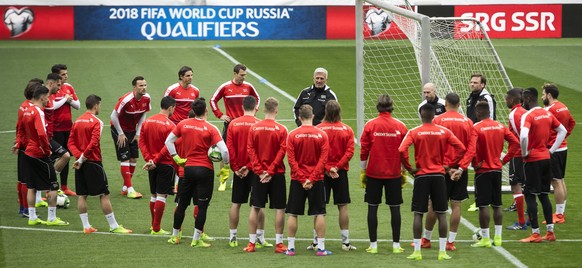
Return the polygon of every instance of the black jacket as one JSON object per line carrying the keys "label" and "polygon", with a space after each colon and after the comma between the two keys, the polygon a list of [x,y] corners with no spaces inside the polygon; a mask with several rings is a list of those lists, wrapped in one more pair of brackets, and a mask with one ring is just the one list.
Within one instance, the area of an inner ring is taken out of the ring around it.
{"label": "black jacket", "polygon": [[300,106],[306,104],[312,106],[314,115],[313,125],[318,125],[323,119],[325,115],[325,106],[329,100],[338,100],[335,94],[327,85],[322,89],[318,89],[313,85],[302,90],[295,104],[294,109],[295,121],[298,127],[301,125],[301,121],[299,120],[298,113]]}
{"label": "black jacket", "polygon": [[493,95],[491,94],[484,88],[481,92],[475,93],[471,93],[468,98],[466,102],[466,116],[472,120],[475,123],[480,122],[477,119],[475,109],[476,103],[481,100],[487,101],[489,105],[490,114],[490,118],[496,121],[496,102]]}

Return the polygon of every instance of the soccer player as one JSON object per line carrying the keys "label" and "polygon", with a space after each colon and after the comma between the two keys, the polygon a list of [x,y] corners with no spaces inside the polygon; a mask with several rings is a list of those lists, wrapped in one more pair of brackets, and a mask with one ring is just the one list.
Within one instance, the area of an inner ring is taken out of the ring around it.
{"label": "soccer player", "polygon": [[[286,205],[286,190],[285,167],[283,161],[286,151],[287,128],[275,121],[278,111],[278,101],[274,98],[270,97],[265,101],[264,108],[265,119],[252,126],[249,132],[247,146],[252,172],[258,175],[253,178],[250,203],[251,207],[249,218],[249,232],[250,242],[256,241],[259,232],[258,227],[258,220],[261,209],[264,209],[268,199],[270,209],[275,209],[275,226],[276,240],[275,253],[282,253],[288,248],[283,244],[284,212]],[[249,244],[247,251],[252,252],[253,245]]]}
{"label": "soccer player", "polygon": [[477,103],[481,101],[485,101],[488,103],[490,111],[490,118],[494,120],[496,119],[496,103],[493,95],[488,92],[486,88],[485,89],[487,80],[484,74],[475,73],[471,75],[470,82],[469,87],[470,85],[471,92],[469,96],[466,101],[466,116],[471,119],[474,123],[478,122],[475,111],[475,107]]}
{"label": "soccer player", "polygon": [[[468,199],[467,185],[468,183],[468,173],[467,169],[470,158],[467,162],[466,166],[454,165],[453,160],[458,157],[455,153],[454,149],[449,147],[446,152],[445,157],[445,165],[458,170],[458,166],[460,166],[460,176],[457,178],[450,177],[450,172],[445,173],[445,178],[447,193],[446,197],[450,202],[451,211],[449,235],[446,246],[446,250],[452,251],[456,250],[455,241],[461,216],[461,202]],[[444,127],[448,129],[466,146],[469,154],[470,143],[473,127],[473,122],[468,118],[459,113],[460,99],[456,93],[448,93],[445,98],[445,104],[446,112],[434,118],[433,123]],[[421,240],[421,248],[431,248],[430,242],[433,228],[436,222],[436,215],[433,210],[431,204],[429,204],[429,211],[427,215],[425,223],[424,236]]]}
{"label": "soccer player", "polygon": [[85,235],[98,231],[89,222],[87,210],[87,196],[99,196],[102,211],[108,221],[111,233],[116,233],[125,234],[132,233],[132,230],[127,229],[117,223],[110,200],[107,177],[102,164],[102,159],[100,145],[100,141],[103,127],[103,123],[97,116],[100,112],[101,97],[92,94],[87,97],[85,102],[87,111],[74,122],[68,142],[68,147],[77,160],[74,163],[73,167],[75,170],[75,182],[78,195],[78,208]]}
{"label": "soccer player", "polygon": [[[17,148],[24,149],[24,160],[21,166],[26,168],[24,176],[27,180],[26,184],[28,189],[27,196],[29,215],[28,225],[35,225],[42,224],[60,226],[70,224],[56,217],[56,195],[59,188],[54,167],[50,159],[51,150],[49,141],[47,136],[43,110],[48,102],[49,89],[43,86],[35,89],[32,100],[33,106],[29,107],[23,112],[18,132],[20,137],[17,140],[17,144],[24,144],[22,141],[26,138],[26,148]],[[48,191],[48,214],[47,221],[43,221],[37,217],[36,208],[30,205],[35,203],[36,191]]]}
{"label": "soccer player", "polygon": [[446,112],[445,104],[445,100],[439,98],[436,94],[436,85],[432,83],[428,82],[430,83],[426,83],[423,87],[423,93],[424,99],[418,106],[418,114],[420,119],[420,109],[424,104],[428,103],[434,106],[435,108],[435,116],[436,116],[440,115]]}
{"label": "soccer player", "polygon": [[[234,173],[231,200],[232,204],[229,213],[229,225],[230,231],[229,242],[229,246],[234,247],[238,246],[237,237],[237,229],[239,221],[240,211],[241,205],[249,202],[249,196],[251,189],[252,183],[257,175],[252,172],[249,155],[247,149],[248,136],[251,126],[260,121],[255,117],[257,100],[254,96],[245,96],[242,103],[244,114],[241,116],[232,120],[229,125],[227,132],[226,144],[231,158],[230,167]],[[255,237],[261,246],[265,246],[265,242],[262,236],[264,233],[264,211],[260,211],[258,217],[258,227],[261,237]],[[271,246],[273,244],[266,244]]]}
{"label": "soccer player", "polygon": [[388,94],[379,96],[377,104],[378,117],[373,119],[366,123],[361,138],[361,149],[360,158],[362,171],[361,172],[362,187],[366,188],[365,200],[368,204],[368,216],[367,216],[370,245],[366,251],[373,254],[378,254],[377,243],[377,232],[378,220],[377,216],[378,208],[381,203],[383,189],[384,189],[386,198],[386,203],[390,208],[393,243],[392,253],[401,253],[404,251],[400,245],[401,221],[400,205],[402,204],[402,170],[400,162],[400,155],[397,149],[401,143],[408,130],[402,122],[391,116],[394,108],[392,99]]}
{"label": "soccer player", "polygon": [[[476,105],[475,109],[479,122],[474,124],[475,154],[473,158],[473,166],[475,170],[475,176],[474,180],[475,190],[475,197],[476,203],[479,208],[479,219],[482,238],[478,242],[471,245],[473,247],[491,247],[492,245],[489,233],[489,228],[490,216],[489,207],[490,205],[493,209],[495,235],[492,242],[496,246],[501,246],[502,242],[503,216],[502,205],[501,188],[502,166],[508,162],[519,150],[519,141],[509,130],[506,126],[494,120],[490,119],[489,107],[486,103],[482,102]],[[500,161],[500,156],[502,152],[504,144],[504,140],[509,143],[508,152]]]}
{"label": "soccer player", "polygon": [[[424,213],[428,212],[428,202],[430,197],[433,209],[437,216],[439,223],[439,249],[438,260],[446,260],[451,258],[446,252],[446,242],[447,228],[446,215],[447,205],[445,175],[449,167],[445,166],[445,161],[444,157],[449,149],[448,146],[453,146],[457,157],[450,162],[454,165],[457,164],[467,149],[454,135],[451,131],[444,127],[433,124],[432,121],[434,117],[435,107],[429,104],[425,104],[421,109],[422,125],[410,130],[406,135],[399,148],[401,162],[409,173],[415,177],[411,208],[414,213],[413,233],[414,241],[414,252],[406,258],[414,260],[422,260],[421,249],[422,217]],[[408,149],[412,145],[414,145],[415,164],[416,168],[412,168],[409,161]]]}
{"label": "soccer player", "polygon": [[134,173],[139,155],[138,148],[138,141],[142,125],[146,117],[146,113],[152,109],[150,104],[151,98],[147,92],[147,83],[144,77],[138,76],[132,80],[133,90],[120,97],[114,109],[111,114],[111,133],[115,146],[117,158],[120,162],[120,169],[123,180],[123,185],[121,194],[133,199],[138,199],[142,197],[142,194],[136,191],[132,185],[132,177]]}
{"label": "soccer player", "polygon": [[[178,190],[178,205],[174,213],[174,220],[172,236],[167,242],[171,244],[180,244],[181,235],[181,228],[185,215],[185,211],[188,207],[194,193],[198,196],[198,215],[195,221],[195,228],[191,247],[210,247],[210,245],[201,240],[201,236],[207,216],[207,211],[212,195],[214,185],[213,176],[214,178],[213,164],[208,157],[207,152],[211,146],[217,146],[221,152],[223,161],[225,165],[229,165],[229,154],[225,144],[220,135],[218,128],[206,121],[208,112],[204,98],[199,98],[192,103],[192,109],[195,114],[195,118],[183,120],[175,127],[166,140],[165,144],[171,156],[177,164],[185,166],[184,171],[184,178],[180,180]],[[177,154],[176,148],[174,143],[179,137],[183,137],[181,146],[186,153],[183,157]]]}
{"label": "soccer player", "polygon": [[151,235],[169,235],[170,233],[161,228],[161,222],[166,203],[166,199],[168,195],[174,195],[174,178],[176,174],[175,163],[165,147],[165,140],[174,128],[175,124],[169,119],[176,107],[176,100],[170,96],[162,97],[160,104],[161,109],[159,113],[148,118],[143,123],[138,144],[146,163],[142,169],[148,170],[148,174],[150,186],[150,212],[152,217],[151,230]]}
{"label": "soccer player", "polygon": [[[527,230],[527,225],[524,210],[524,196],[522,192],[524,181],[523,163],[520,148],[517,154],[510,160],[509,167],[509,180],[513,194],[514,202],[507,210],[511,211],[513,210],[517,211],[518,221],[511,225],[505,228],[509,230]],[[521,105],[522,92],[523,88],[513,88],[507,92],[506,98],[506,105],[511,110],[508,116],[508,125],[511,132],[519,139],[521,125],[520,125],[522,116],[527,112]]]}
{"label": "soccer player", "polygon": [[198,98],[200,94],[199,89],[192,85],[193,71],[191,67],[187,66],[182,66],[178,72],[178,76],[179,82],[172,85],[167,88],[163,96],[169,96],[173,97],[176,101],[176,106],[175,110],[169,118],[174,124],[178,124],[181,121],[188,118],[189,111],[191,110],[191,106],[192,102]]}
{"label": "soccer player", "polygon": [[[554,84],[548,83],[543,85],[542,90],[542,100],[546,110],[556,117],[566,129],[567,131],[566,137],[558,149],[551,156],[551,167],[553,179],[551,183],[554,189],[554,195],[556,207],[556,212],[553,216],[553,223],[564,223],[565,221],[564,213],[566,204],[567,190],[564,178],[567,158],[567,145],[566,138],[570,135],[576,124],[569,110],[563,103],[558,100],[559,92],[558,87]],[[557,135],[556,131],[552,131],[548,145],[548,147],[552,145]]]}
{"label": "soccer player", "polygon": [[327,161],[329,149],[329,143],[327,135],[325,132],[313,126],[313,108],[309,105],[302,105],[299,109],[298,116],[301,121],[301,126],[290,132],[287,141],[287,152],[289,165],[291,169],[291,179],[289,196],[285,212],[288,214],[288,249],[283,253],[289,256],[295,256],[295,237],[298,226],[297,216],[304,215],[306,198],[309,202],[308,215],[315,217],[314,222],[314,228],[317,234],[317,256],[322,256],[331,255],[331,251],[328,251],[325,247],[325,235],[326,229],[325,216],[326,212],[325,199],[325,188],[323,180],[325,166]]}
{"label": "soccer player", "polygon": [[[71,107],[77,110],[80,110],[80,103],[77,97],[74,87],[68,83],[68,67],[64,64],[56,64],[51,67],[51,72],[59,75],[62,77],[60,90],[56,93],[52,99],[53,102],[58,103],[63,99],[67,101],[59,108],[55,109],[53,113],[54,135],[53,139],[59,144],[66,148],[72,125],[72,118]],[[60,174],[62,192],[63,191],[66,195],[73,196],[77,194],[68,188],[68,183],[69,163],[67,161]]]}
{"label": "soccer player", "polygon": [[301,121],[299,117],[299,110],[302,105],[310,105],[313,109],[314,116],[313,125],[316,126],[321,123],[325,115],[325,106],[329,100],[338,100],[336,95],[327,84],[328,76],[328,71],[321,67],[315,69],[313,77],[313,84],[301,91],[294,106],[295,121],[298,127],[301,125]]}
{"label": "soccer player", "polygon": [[[232,120],[241,116],[244,114],[243,105],[243,100],[245,96],[254,96],[257,100],[257,104],[256,109],[258,109],[260,101],[259,95],[252,84],[245,82],[246,76],[246,71],[247,67],[243,64],[236,64],[233,69],[233,79],[222,84],[217,89],[210,100],[211,109],[215,116],[224,122],[224,126],[222,136],[226,143],[227,139],[227,132],[229,124]],[[221,170],[216,176],[219,177],[220,183],[218,191],[226,191],[226,182],[230,175],[230,168],[221,166]],[[221,111],[218,105],[218,101],[224,97],[224,106],[227,114],[225,114]]]}
{"label": "soccer player", "polygon": [[[522,95],[522,105],[528,111],[522,116],[521,123],[520,142],[524,166],[525,185],[524,190],[525,199],[527,206],[527,212],[531,222],[532,230],[532,235],[519,241],[529,243],[529,242],[538,243],[544,240],[555,241],[554,227],[552,213],[552,205],[548,196],[552,177],[550,166],[551,162],[550,155],[556,152],[567,134],[567,129],[548,111],[538,106],[538,91],[534,88],[527,88]],[[546,223],[547,231],[545,236],[541,238],[538,220],[538,212],[536,195],[542,205],[543,212]],[[546,148],[553,128],[557,133],[556,138],[550,149]]]}

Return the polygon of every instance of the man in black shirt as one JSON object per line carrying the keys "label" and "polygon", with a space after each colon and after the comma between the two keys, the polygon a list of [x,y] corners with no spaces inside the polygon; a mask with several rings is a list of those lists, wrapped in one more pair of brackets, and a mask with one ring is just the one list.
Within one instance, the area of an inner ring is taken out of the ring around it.
{"label": "man in black shirt", "polygon": [[298,112],[300,107],[305,104],[310,105],[313,109],[314,118],[313,119],[313,126],[318,125],[322,120],[325,114],[325,106],[329,100],[338,100],[335,94],[327,85],[328,73],[326,69],[320,67],[315,69],[313,78],[314,84],[302,90],[296,102],[294,107],[295,121],[298,127],[302,124],[298,117]]}
{"label": "man in black shirt", "polygon": [[475,123],[479,122],[476,116],[475,109],[476,103],[482,101],[486,101],[489,105],[490,118],[496,121],[496,103],[493,95],[492,95],[485,89],[486,83],[486,77],[481,74],[477,73],[472,75],[471,76],[470,83],[471,93],[468,98],[466,102],[466,116],[469,118]]}
{"label": "man in black shirt", "polygon": [[435,84],[428,82],[430,83],[426,83],[423,87],[423,94],[424,100],[419,104],[418,109],[418,114],[420,119],[420,108],[424,105],[428,103],[434,106],[435,108],[435,117],[446,112],[445,105],[445,101],[444,99],[440,99],[436,94],[436,88]]}

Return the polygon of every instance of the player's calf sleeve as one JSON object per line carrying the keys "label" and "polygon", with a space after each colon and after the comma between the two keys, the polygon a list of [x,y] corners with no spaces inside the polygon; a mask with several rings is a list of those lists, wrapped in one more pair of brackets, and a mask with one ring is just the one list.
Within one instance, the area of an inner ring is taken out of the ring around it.
{"label": "player's calf sleeve", "polygon": [[552,206],[552,204],[548,195],[549,194],[540,194],[538,197],[542,206],[542,208],[544,216],[545,219],[548,224],[553,223]]}
{"label": "player's calf sleeve", "polygon": [[539,228],[538,218],[537,211],[538,211],[537,207],[537,203],[535,195],[530,194],[526,194],[525,196],[525,200],[527,205],[527,212],[529,217],[532,224],[532,228]]}
{"label": "player's calf sleeve", "polygon": [[377,241],[377,231],[378,221],[377,216],[378,206],[372,205],[368,205],[368,213],[367,217],[368,223],[368,228],[370,241],[373,242]]}
{"label": "player's calf sleeve", "polygon": [[401,229],[401,219],[400,206],[390,206],[391,216],[391,222],[392,232],[393,242],[399,242]]}
{"label": "player's calf sleeve", "polygon": [[198,206],[199,212],[195,221],[195,228],[201,230],[203,230],[206,219],[207,213],[207,209],[209,205],[208,201],[204,201],[200,200]]}

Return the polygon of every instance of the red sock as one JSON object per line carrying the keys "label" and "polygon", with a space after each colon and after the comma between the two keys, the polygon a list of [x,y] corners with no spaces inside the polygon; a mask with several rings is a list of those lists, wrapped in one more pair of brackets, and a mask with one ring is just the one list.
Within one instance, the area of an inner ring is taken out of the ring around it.
{"label": "red sock", "polygon": [[154,218],[152,226],[154,231],[157,232],[162,228],[160,227],[163,214],[165,207],[165,202],[164,202],[160,200],[156,200],[155,204],[154,213]]}
{"label": "red sock", "polygon": [[524,211],[524,198],[523,194],[519,193],[519,196],[515,197],[514,199],[516,203],[516,208],[518,216],[518,223],[522,225],[525,224]]}
{"label": "red sock", "polygon": [[153,202],[150,200],[149,204],[151,216],[152,221],[151,224],[152,228],[154,225],[154,216],[155,210],[154,205],[155,207],[155,201]]}
{"label": "red sock", "polygon": [[19,206],[21,209],[24,208],[22,199],[21,188],[21,182],[17,182],[17,188],[18,200]]}
{"label": "red sock", "polygon": [[21,192],[20,190],[21,197],[23,201],[23,204],[24,208],[28,208],[29,207],[27,197],[28,189],[26,184],[22,183],[21,182],[20,188],[21,186]]}
{"label": "red sock", "polygon": [[129,187],[133,186],[132,185],[131,180],[131,175],[130,166],[128,165],[123,165],[126,163],[122,163],[120,167],[121,171],[121,173],[124,183],[123,181],[124,186]]}
{"label": "red sock", "polygon": [[131,174],[132,177],[134,173],[136,168],[136,163],[130,163],[129,169]]}

